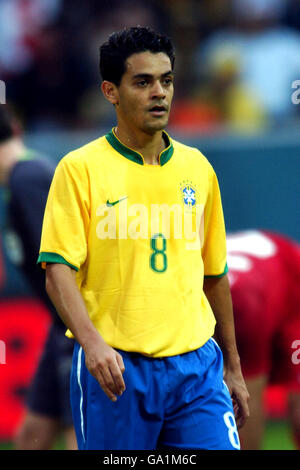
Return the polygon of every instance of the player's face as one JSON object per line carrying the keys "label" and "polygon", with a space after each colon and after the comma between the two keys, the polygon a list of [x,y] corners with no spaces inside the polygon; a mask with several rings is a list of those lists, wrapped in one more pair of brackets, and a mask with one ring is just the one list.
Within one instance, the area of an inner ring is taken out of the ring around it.
{"label": "player's face", "polygon": [[165,53],[152,53],[148,51],[143,53],[134,54],[127,59],[127,66],[118,89],[118,102],[116,109],[118,118],[132,126],[145,132],[150,133],[163,129],[167,125],[169,116],[173,93],[173,74],[170,59]]}

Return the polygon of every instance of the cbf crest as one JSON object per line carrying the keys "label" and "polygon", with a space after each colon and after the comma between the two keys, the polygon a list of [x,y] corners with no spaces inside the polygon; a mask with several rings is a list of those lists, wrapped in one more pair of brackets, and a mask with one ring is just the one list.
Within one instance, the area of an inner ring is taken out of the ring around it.
{"label": "cbf crest", "polygon": [[184,181],[180,186],[181,194],[183,202],[185,208],[193,208],[196,204],[196,189],[192,182],[188,181]]}

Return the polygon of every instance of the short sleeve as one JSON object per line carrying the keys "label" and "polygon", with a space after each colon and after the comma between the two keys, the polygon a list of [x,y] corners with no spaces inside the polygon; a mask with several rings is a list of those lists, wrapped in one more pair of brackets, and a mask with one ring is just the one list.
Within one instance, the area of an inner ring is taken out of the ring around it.
{"label": "short sleeve", "polygon": [[66,157],[59,162],[53,178],[48,197],[44,215],[41,239],[40,251],[38,261],[44,269],[47,263],[63,263],[68,265],[78,271],[87,258],[87,238],[90,216],[90,206],[88,186],[88,180],[84,166],[78,159],[71,160]]}
{"label": "short sleeve", "polygon": [[227,273],[228,269],[226,259],[226,239],[225,226],[222,205],[220,191],[217,177],[213,169],[209,187],[208,197],[205,205],[204,214],[204,241],[202,249],[202,256],[204,264],[204,276],[221,276]]}

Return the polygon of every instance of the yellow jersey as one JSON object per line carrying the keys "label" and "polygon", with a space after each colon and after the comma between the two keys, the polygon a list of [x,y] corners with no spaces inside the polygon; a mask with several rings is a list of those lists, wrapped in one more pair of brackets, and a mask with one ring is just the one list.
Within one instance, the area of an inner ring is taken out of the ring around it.
{"label": "yellow jersey", "polygon": [[[76,280],[91,319],[100,334],[109,345],[118,349],[135,352],[154,357],[172,356],[194,350],[203,345],[214,334],[215,318],[203,290],[204,276],[221,276],[227,272],[225,227],[218,181],[212,166],[198,150],[170,139],[167,133],[163,132],[166,148],[159,156],[159,165],[147,165],[141,154],[123,145],[113,131],[68,154],[59,162],[51,186],[45,211],[38,262],[45,268],[46,263],[65,263],[77,271]],[[68,329],[67,336],[73,337]]]}

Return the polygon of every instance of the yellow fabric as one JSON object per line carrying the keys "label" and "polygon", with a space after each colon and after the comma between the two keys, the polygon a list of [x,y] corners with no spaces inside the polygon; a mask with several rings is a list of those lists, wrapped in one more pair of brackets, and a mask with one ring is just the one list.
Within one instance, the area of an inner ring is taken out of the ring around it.
{"label": "yellow fabric", "polygon": [[[226,265],[226,253],[225,230],[219,189],[216,176],[210,164],[198,150],[172,140],[174,154],[163,166],[142,165],[130,160],[113,148],[106,137],[101,137],[64,157],[58,164],[50,190],[44,217],[39,262],[52,262],[54,253],[77,269],[77,282],[91,319],[106,342],[112,347],[156,357],[177,355],[196,349],[204,344],[214,333],[215,318],[203,291],[203,275],[221,275]],[[189,220],[196,234],[193,239],[189,230],[184,231],[185,220]],[[184,189],[193,188],[194,194],[189,200],[184,200]],[[204,222],[196,224],[197,210],[200,215],[204,206]],[[69,330],[66,336],[73,337]]]}

